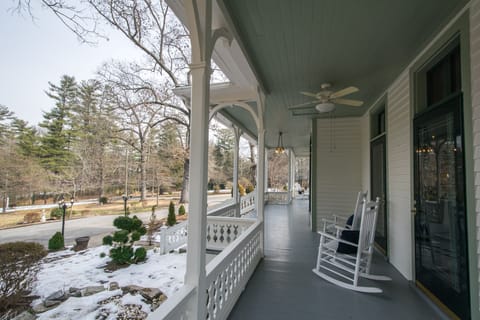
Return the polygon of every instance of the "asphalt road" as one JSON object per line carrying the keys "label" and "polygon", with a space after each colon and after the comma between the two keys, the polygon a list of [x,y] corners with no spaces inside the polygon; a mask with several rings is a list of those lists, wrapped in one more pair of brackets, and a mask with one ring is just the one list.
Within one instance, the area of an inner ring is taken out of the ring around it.
{"label": "asphalt road", "polygon": [[[110,233],[116,229],[113,226],[113,220],[119,215],[111,215],[107,216],[96,216],[70,220],[65,221],[65,245],[71,245],[75,244],[75,238],[83,236],[90,236],[89,246],[95,246],[101,244],[101,240],[103,236]],[[19,241],[28,241],[37,242],[45,246],[48,246],[48,241],[54,233],[61,230],[62,226],[61,221],[49,222],[0,230],[0,243]],[[230,198],[230,194],[226,195],[208,195],[208,202],[210,208]],[[151,210],[141,213],[136,213],[137,216],[144,221],[147,222],[151,214]],[[167,209],[163,209],[156,212],[157,219],[166,217],[168,213]]]}

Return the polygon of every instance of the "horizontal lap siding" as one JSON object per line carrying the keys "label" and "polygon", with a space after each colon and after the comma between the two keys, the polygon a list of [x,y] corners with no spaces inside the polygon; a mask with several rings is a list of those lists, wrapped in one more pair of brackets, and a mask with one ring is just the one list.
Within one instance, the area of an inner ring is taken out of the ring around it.
{"label": "horizontal lap siding", "polygon": [[[476,190],[475,190],[477,230],[477,250],[480,254],[480,172],[480,1],[472,1],[470,11],[470,52],[471,74],[472,102],[474,149],[474,158],[475,186]],[[480,256],[477,260],[478,267],[480,270]]]}
{"label": "horizontal lap siding", "polygon": [[368,189],[368,194],[370,194],[370,130],[370,116],[368,112],[360,120],[361,139],[362,161],[362,191],[367,191]]}
{"label": "horizontal lap siding", "polygon": [[317,192],[316,196],[317,202],[317,226],[319,231],[323,228],[322,218],[327,217],[334,213],[341,215],[347,216],[352,213],[354,208],[357,194],[362,188],[362,158],[360,118],[336,118],[332,123],[330,119],[321,119],[317,120],[317,160]]}
{"label": "horizontal lap siding", "polygon": [[387,118],[388,126],[387,140],[388,182],[388,187],[389,237],[388,241],[390,262],[408,279],[412,279],[412,247],[411,226],[412,222],[411,211],[411,140],[410,94],[409,77],[408,72],[404,72],[388,90]]}

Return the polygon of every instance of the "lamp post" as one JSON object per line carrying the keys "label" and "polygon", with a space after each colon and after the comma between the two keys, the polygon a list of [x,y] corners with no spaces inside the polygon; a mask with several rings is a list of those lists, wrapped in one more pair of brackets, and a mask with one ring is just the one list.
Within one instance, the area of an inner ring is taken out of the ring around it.
{"label": "lamp post", "polygon": [[128,197],[125,195],[122,196],[124,203],[124,213],[126,217],[127,215],[127,203]]}
{"label": "lamp post", "polygon": [[62,209],[63,209],[62,222],[62,236],[64,239],[64,233],[65,221],[65,217],[67,205],[63,199],[59,201],[59,208]]}
{"label": "lamp post", "polygon": [[71,219],[71,218],[73,214],[73,209],[74,199],[73,196],[70,200],[71,207],[69,219]]}

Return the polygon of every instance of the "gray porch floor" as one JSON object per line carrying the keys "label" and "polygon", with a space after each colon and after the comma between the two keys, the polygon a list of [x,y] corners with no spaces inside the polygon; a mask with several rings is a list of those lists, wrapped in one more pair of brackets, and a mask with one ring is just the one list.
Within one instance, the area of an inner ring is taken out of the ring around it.
{"label": "gray porch floor", "polygon": [[383,293],[379,294],[358,293],[338,287],[320,278],[311,271],[315,264],[319,236],[308,229],[308,202],[304,200],[296,200],[289,206],[272,205],[266,206],[265,219],[265,258],[260,263],[229,317],[230,320],[261,319],[273,319],[277,320],[288,319],[326,319],[330,320],[359,319],[387,319],[391,320],[418,319],[440,319],[445,318],[424,297],[389,264],[381,257],[375,256],[372,269],[378,273],[390,276],[394,280],[390,282],[374,282],[383,289]]}

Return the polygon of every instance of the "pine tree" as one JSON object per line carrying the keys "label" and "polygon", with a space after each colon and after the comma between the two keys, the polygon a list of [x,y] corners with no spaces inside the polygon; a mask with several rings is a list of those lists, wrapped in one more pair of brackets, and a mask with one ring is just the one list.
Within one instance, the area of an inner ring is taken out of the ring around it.
{"label": "pine tree", "polygon": [[16,142],[19,151],[23,156],[30,157],[37,157],[39,149],[39,138],[37,130],[34,126],[29,126],[27,122],[23,120],[19,119],[15,119],[12,123],[12,128],[15,134]]}
{"label": "pine tree", "polygon": [[41,163],[46,169],[56,174],[65,174],[72,165],[75,156],[71,150],[71,145],[73,138],[73,132],[71,127],[70,116],[72,108],[77,104],[78,98],[78,88],[74,77],[64,75],[61,79],[59,86],[49,83],[50,87],[46,94],[55,101],[55,107],[49,112],[44,112],[44,121],[39,125],[47,131],[41,139],[41,144],[39,152]]}

